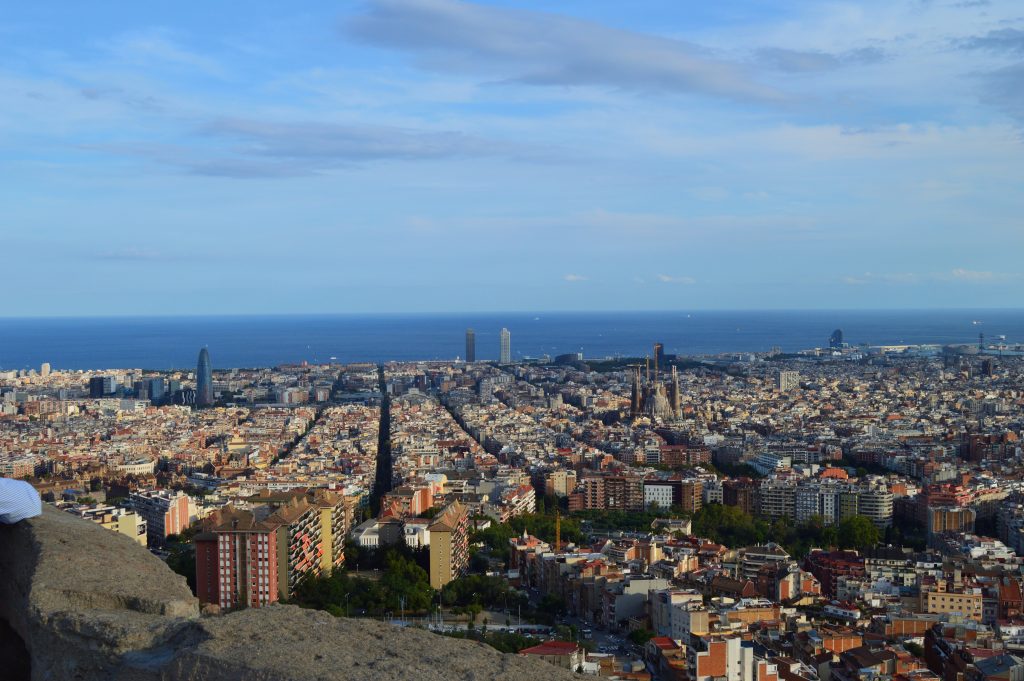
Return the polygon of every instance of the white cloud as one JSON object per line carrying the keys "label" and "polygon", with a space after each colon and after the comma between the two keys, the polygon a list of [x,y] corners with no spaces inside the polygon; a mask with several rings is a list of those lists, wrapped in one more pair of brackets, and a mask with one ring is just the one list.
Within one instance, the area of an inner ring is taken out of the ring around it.
{"label": "white cloud", "polygon": [[913,284],[919,282],[921,278],[917,274],[909,272],[897,273],[880,273],[866,272],[861,275],[851,276],[845,276],[841,278],[842,282],[848,285],[853,285],[857,286],[875,283],[898,284]]}
{"label": "white cloud", "polygon": [[951,271],[950,275],[954,280],[973,283],[980,283],[1006,281],[1020,279],[1023,275],[1016,273],[1012,273],[970,270],[963,268],[956,268]]}
{"label": "white cloud", "polygon": [[878,273],[866,272],[861,275],[843,276],[840,280],[846,285],[889,284],[909,284],[947,282],[986,283],[1015,280],[1023,276],[1018,274],[971,270],[963,268],[956,268],[947,272],[937,272],[918,274],[909,272],[901,273]]}
{"label": "white cloud", "polygon": [[987,271],[974,271],[961,268],[955,268],[951,273],[954,279],[966,281],[990,281],[997,277],[993,272]]}
{"label": "white cloud", "polygon": [[630,91],[669,93],[695,93],[733,99],[769,101],[783,99],[778,92],[754,81],[740,66],[708,57],[706,51],[683,41],[607,26],[590,21],[551,13],[499,8],[455,0],[371,0],[368,11],[348,22],[349,33],[368,42],[416,54],[423,66],[433,70],[460,73],[490,73],[510,82],[546,86],[601,86]]}
{"label": "white cloud", "polygon": [[663,283],[693,285],[698,281],[695,278],[687,276],[675,276],[663,274],[658,274],[656,277],[658,281]]}
{"label": "white cloud", "polygon": [[587,277],[577,274],[565,274],[563,278],[565,282],[578,282],[587,281],[588,279]]}
{"label": "white cloud", "polygon": [[120,60],[143,65],[151,65],[155,63],[161,63],[216,77],[223,77],[226,72],[224,68],[218,61],[185,48],[170,39],[165,31],[151,30],[123,35],[107,45],[110,52]]}

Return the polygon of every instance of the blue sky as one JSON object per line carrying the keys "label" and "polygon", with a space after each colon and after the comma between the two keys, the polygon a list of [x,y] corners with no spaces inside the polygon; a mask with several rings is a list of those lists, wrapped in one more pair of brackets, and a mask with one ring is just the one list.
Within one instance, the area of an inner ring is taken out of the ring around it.
{"label": "blue sky", "polygon": [[1020,307],[1024,294],[1024,9],[1017,0],[684,3],[677,1],[462,2],[455,0],[371,0],[366,2],[250,3],[17,3],[0,16],[0,201],[6,290],[0,316],[198,313],[763,308]]}

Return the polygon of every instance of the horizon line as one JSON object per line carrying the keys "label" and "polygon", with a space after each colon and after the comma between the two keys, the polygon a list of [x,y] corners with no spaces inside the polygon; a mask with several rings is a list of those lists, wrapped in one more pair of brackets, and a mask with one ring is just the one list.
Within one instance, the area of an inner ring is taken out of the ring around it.
{"label": "horizon line", "polygon": [[485,311],[424,311],[418,310],[375,312],[225,312],[180,313],[164,314],[138,313],[110,313],[78,315],[0,315],[0,321],[116,319],[158,319],[213,318],[293,317],[422,317],[426,316],[449,317],[487,316],[532,314],[536,315],[613,314],[651,314],[735,313],[862,312],[976,312],[981,311],[1024,312],[1024,307],[983,306],[973,307],[953,306],[949,307],[935,306],[931,307],[909,306],[905,307],[876,307],[732,308],[632,309],[554,309],[550,310],[516,309]]}

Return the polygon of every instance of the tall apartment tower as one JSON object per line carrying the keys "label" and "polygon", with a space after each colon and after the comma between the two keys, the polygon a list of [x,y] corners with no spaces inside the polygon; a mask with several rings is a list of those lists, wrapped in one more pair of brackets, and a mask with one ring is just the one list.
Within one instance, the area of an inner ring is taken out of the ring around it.
{"label": "tall apartment tower", "polygon": [[471,328],[466,329],[466,336],[465,340],[466,346],[465,359],[467,363],[471,363],[475,362],[475,331]]}
{"label": "tall apartment tower", "polygon": [[776,376],[776,389],[780,392],[785,392],[794,389],[799,388],[800,384],[800,376],[799,372],[793,371],[779,371]]}
{"label": "tall apartment tower", "polygon": [[201,603],[214,603],[225,609],[241,607],[262,607],[278,601],[283,594],[279,591],[281,579],[279,573],[281,558],[278,554],[279,543],[278,538],[283,524],[280,519],[253,512],[226,507],[221,513],[220,519],[207,531],[195,536],[197,595]]}
{"label": "tall apartment tower", "polygon": [[510,333],[507,328],[502,328],[500,334],[500,347],[499,364],[511,364],[511,340]]}
{"label": "tall apartment tower", "polygon": [[197,377],[196,398],[195,402],[197,407],[207,407],[212,406],[213,402],[212,369],[209,353],[206,348],[202,348],[199,354],[197,366]]}
{"label": "tall apartment tower", "polygon": [[467,508],[457,501],[449,505],[435,517],[433,523],[429,526],[430,536],[430,583],[432,588],[439,589],[451,581],[465,574],[468,563],[468,552],[469,518]]}

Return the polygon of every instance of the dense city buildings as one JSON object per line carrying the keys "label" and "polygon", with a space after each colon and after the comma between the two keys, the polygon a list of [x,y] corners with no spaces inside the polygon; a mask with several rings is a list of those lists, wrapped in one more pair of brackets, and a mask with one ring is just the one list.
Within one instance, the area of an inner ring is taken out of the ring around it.
{"label": "dense city buildings", "polygon": [[[654,635],[642,648],[629,649],[662,678],[821,681],[801,664],[848,681],[865,681],[864,667],[892,681],[915,681],[927,673],[947,677],[963,667],[978,681],[986,667],[952,654],[977,640],[999,655],[1024,641],[1021,598],[1024,515],[1021,434],[1024,429],[1024,360],[1005,353],[987,374],[974,348],[858,347],[830,343],[827,348],[779,357],[774,354],[678,358],[656,347],[650,358],[513,362],[425,362],[303,365],[210,372],[211,407],[199,407],[201,371],[11,372],[0,376],[0,474],[29,479],[48,501],[167,555],[187,546],[194,552],[196,593],[206,606],[229,610],[299,598],[308,583],[359,570],[344,558],[399,548],[418,558],[430,589],[456,588],[469,575],[492,575],[526,594],[530,607],[557,602],[581,629],[603,642],[639,630]],[[625,674],[623,657],[537,641],[522,653],[600,673]],[[881,671],[891,658],[912,669],[912,679]],[[913,643],[935,653],[915,658]]]}

